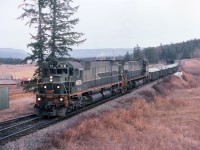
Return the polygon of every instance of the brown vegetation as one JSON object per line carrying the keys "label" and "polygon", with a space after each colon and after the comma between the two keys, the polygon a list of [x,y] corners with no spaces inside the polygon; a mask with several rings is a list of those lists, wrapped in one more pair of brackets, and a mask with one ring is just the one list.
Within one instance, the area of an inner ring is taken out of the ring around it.
{"label": "brown vegetation", "polygon": [[[123,101],[123,103],[128,103],[132,106],[128,109],[120,108],[111,112],[105,112],[99,115],[88,118],[83,118],[79,123],[70,129],[66,129],[56,134],[49,134],[48,138],[43,146],[38,148],[39,149],[81,149],[123,149],[138,149],[142,150],[151,149],[157,150],[164,149],[199,149],[200,145],[200,103],[200,93],[199,78],[193,70],[188,69],[188,64],[183,62],[183,66],[187,73],[185,73],[182,79],[175,76],[172,76],[153,86],[153,90],[145,90],[138,93],[143,96],[143,99],[136,99],[136,98]],[[194,62],[200,66],[200,62]]]}
{"label": "brown vegetation", "polygon": [[12,75],[14,79],[20,79],[25,77],[29,78],[33,78],[32,77],[36,68],[36,66],[31,64],[27,64],[25,65],[1,65],[0,70],[0,75],[6,75],[4,74],[11,75]]}
{"label": "brown vegetation", "polygon": [[[35,112],[33,107],[35,102],[35,95],[32,93],[27,93],[23,91],[23,87],[21,87],[18,85],[11,85],[13,86],[9,86],[9,92],[10,108],[5,110],[0,111],[0,121],[8,120],[14,118],[28,114]],[[28,64],[26,65],[1,65],[0,68],[0,76],[3,75],[12,75],[14,79],[20,79],[24,77],[31,78],[33,76],[35,68],[36,68],[35,65]]]}
{"label": "brown vegetation", "polygon": [[34,106],[35,102],[35,95],[31,93],[20,93],[22,94],[17,94],[10,96],[10,107],[11,108],[0,111],[0,122],[3,121],[11,119],[22,116],[29,114],[31,114],[35,112]]}
{"label": "brown vegetation", "polygon": [[11,86],[9,89],[9,100],[10,105],[9,109],[7,109],[0,111],[0,121],[4,121],[7,120],[21,116],[27,115],[28,114],[33,113],[35,112],[34,108],[35,100],[35,95],[32,93],[24,92],[22,87],[16,86]]}

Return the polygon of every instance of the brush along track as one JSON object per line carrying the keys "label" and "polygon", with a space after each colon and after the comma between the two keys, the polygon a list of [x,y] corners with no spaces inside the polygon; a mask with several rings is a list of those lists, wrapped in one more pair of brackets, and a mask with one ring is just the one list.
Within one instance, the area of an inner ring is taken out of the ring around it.
{"label": "brush along track", "polygon": [[[156,82],[156,80],[152,81],[154,82],[149,82],[134,88],[135,89],[132,89],[123,94],[116,95],[112,97],[102,100],[92,104],[87,105],[86,107],[80,108],[69,113],[65,116],[63,117],[47,119],[39,117],[40,116],[34,115],[37,116],[36,118],[27,120],[23,120],[20,125],[20,122],[16,123],[16,122],[12,120],[0,123],[0,127],[3,123],[4,125],[9,122],[13,122],[13,124],[10,124],[9,128],[8,130],[4,128],[2,129],[0,128],[0,130],[2,130],[4,131],[0,131],[0,144],[3,145],[11,141],[13,141],[21,137],[29,134],[57,123],[70,118],[83,112],[90,109],[107,102],[122,96],[123,95],[127,94],[137,89],[145,86],[151,83]],[[19,118],[15,119],[13,120],[18,120]],[[159,78],[158,80],[160,80]]]}

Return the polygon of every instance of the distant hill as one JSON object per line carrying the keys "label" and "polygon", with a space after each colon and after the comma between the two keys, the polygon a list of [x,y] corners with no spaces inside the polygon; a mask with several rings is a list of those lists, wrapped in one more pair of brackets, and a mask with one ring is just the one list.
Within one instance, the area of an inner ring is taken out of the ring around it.
{"label": "distant hill", "polygon": [[24,59],[27,55],[27,53],[23,50],[18,49],[6,48],[0,48],[0,58],[17,58]]}
{"label": "distant hill", "polygon": [[[128,50],[129,53],[132,53],[133,51],[133,49],[129,48],[106,48],[104,49],[75,49],[71,52],[69,52],[71,56],[77,58],[94,57],[98,57],[113,56],[113,51],[115,56],[124,56]],[[26,57],[27,55],[27,54],[24,50],[8,48],[0,48],[0,58],[18,58],[22,59]]]}
{"label": "distant hill", "polygon": [[129,53],[133,53],[133,49],[131,48],[106,48],[108,49],[104,48],[106,49],[75,49],[71,52],[69,52],[72,57],[77,58],[93,57],[100,57],[113,56],[113,52],[115,56],[124,56],[128,50]]}

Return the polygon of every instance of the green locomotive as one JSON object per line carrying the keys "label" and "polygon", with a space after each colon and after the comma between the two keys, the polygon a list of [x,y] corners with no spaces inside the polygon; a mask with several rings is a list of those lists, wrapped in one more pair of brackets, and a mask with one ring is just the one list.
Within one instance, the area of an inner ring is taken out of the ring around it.
{"label": "green locomotive", "polygon": [[36,107],[39,109],[43,116],[64,116],[68,112],[78,108],[89,104],[112,96],[117,94],[124,93],[128,90],[145,82],[147,78],[146,67],[146,61],[137,62],[139,61],[130,61],[126,62],[113,60],[107,60],[83,61],[81,62],[69,60],[60,60],[54,63],[48,62],[43,68],[42,78],[42,82],[38,86],[38,92],[36,96]]}

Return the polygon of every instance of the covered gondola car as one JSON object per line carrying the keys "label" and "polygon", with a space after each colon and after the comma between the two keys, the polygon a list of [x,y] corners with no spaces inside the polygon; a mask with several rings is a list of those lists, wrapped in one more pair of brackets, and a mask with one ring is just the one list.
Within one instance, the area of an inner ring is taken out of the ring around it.
{"label": "covered gondola car", "polygon": [[176,63],[174,64],[168,65],[160,67],[149,68],[148,73],[149,71],[149,79],[150,81],[155,80],[161,77],[164,77],[170,74],[175,73],[178,69],[178,64]]}
{"label": "covered gondola car", "polygon": [[148,73],[149,71],[149,79],[150,81],[155,80],[161,77],[161,69],[159,68],[149,68]]}

